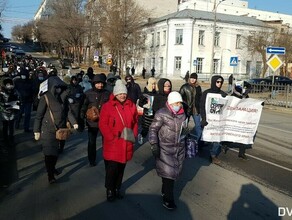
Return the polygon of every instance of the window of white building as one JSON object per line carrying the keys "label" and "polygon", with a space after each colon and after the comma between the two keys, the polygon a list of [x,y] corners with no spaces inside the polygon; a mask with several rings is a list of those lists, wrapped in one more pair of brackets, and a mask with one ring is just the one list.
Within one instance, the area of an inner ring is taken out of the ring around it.
{"label": "window of white building", "polygon": [[175,57],[175,69],[177,70],[181,70],[181,57]]}
{"label": "window of white building", "polygon": [[213,62],[213,73],[217,73],[216,74],[218,73],[219,65],[219,59],[214,59]]}
{"label": "window of white building", "polygon": [[241,36],[242,35],[238,34],[236,36],[236,49],[240,49],[241,47]]}
{"label": "window of white building", "polygon": [[196,73],[202,73],[203,65],[203,58],[197,58],[197,64],[196,69]]}
{"label": "window of white building", "polygon": [[256,64],[256,76],[260,76],[262,67],[262,62],[261,61],[257,61]]}
{"label": "window of white building", "polygon": [[214,46],[219,46],[220,36],[220,32],[217,32],[215,33]]}
{"label": "window of white building", "polygon": [[160,44],[160,32],[157,32],[157,34],[156,39],[157,37],[156,42],[156,46],[159,46]]}
{"label": "window of white building", "polygon": [[176,29],[176,44],[182,44],[183,42],[183,29]]}
{"label": "window of white building", "polygon": [[151,67],[155,67],[155,58],[152,58],[151,61]]}
{"label": "window of white building", "polygon": [[160,59],[159,63],[160,61],[159,68],[159,73],[163,73],[163,59],[164,61],[163,57],[158,58]]}
{"label": "window of white building", "polygon": [[199,30],[199,34],[198,45],[204,45],[204,43],[205,31],[203,30]]}
{"label": "window of white building", "polygon": [[162,45],[165,45],[166,43],[166,31],[163,31],[163,37],[162,41],[163,39]]}
{"label": "window of white building", "polygon": [[250,75],[251,67],[251,63],[253,62],[249,61],[246,61],[246,74],[249,75]]}

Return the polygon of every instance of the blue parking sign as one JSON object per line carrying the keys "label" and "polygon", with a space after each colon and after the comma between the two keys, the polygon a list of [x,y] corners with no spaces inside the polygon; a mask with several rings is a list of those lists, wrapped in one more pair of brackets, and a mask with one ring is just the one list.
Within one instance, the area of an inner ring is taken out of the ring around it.
{"label": "blue parking sign", "polygon": [[236,56],[232,57],[230,57],[230,66],[237,66],[238,64],[238,57]]}

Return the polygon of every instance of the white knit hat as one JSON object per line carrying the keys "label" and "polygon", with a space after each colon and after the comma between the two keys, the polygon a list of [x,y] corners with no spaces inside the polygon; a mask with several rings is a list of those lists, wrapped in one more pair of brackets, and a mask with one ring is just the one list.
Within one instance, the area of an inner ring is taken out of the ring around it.
{"label": "white knit hat", "polygon": [[181,95],[179,92],[174,91],[170,93],[169,92],[168,99],[168,104],[172,104],[178,102],[183,102]]}
{"label": "white knit hat", "polygon": [[122,80],[118,80],[120,79],[116,80],[114,88],[113,89],[113,93],[115,97],[116,95],[124,93],[127,94],[127,89],[125,85],[123,84]]}

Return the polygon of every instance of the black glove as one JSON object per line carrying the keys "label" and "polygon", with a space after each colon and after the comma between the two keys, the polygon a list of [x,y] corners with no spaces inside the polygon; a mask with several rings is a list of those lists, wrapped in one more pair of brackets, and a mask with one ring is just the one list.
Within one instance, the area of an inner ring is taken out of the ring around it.
{"label": "black glove", "polygon": [[153,144],[152,146],[151,144],[151,149],[152,153],[155,158],[159,158],[160,156],[160,148],[157,144]]}
{"label": "black glove", "polygon": [[208,122],[206,120],[202,120],[201,122],[201,126],[202,128],[208,125]]}

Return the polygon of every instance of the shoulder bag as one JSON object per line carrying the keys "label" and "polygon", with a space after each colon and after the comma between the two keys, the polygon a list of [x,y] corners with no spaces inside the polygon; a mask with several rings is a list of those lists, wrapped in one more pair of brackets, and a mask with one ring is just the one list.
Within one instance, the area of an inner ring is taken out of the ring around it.
{"label": "shoulder bag", "polygon": [[49,105],[49,103],[48,99],[46,95],[44,95],[46,101],[50,114],[50,116],[54,125],[56,132],[56,139],[59,140],[64,140],[68,139],[68,138],[72,132],[71,133],[71,128],[70,123],[66,123],[67,127],[68,128],[57,128],[53,115],[53,114]]}
{"label": "shoulder bag", "polygon": [[103,97],[103,95],[102,93],[100,98],[98,107],[94,106],[91,107],[87,109],[86,114],[86,119],[89,121],[95,122],[99,120],[100,115],[100,111],[99,111]]}
{"label": "shoulder bag", "polygon": [[118,106],[115,106],[119,115],[124,126],[123,130],[122,131],[120,138],[122,138],[127,141],[134,143],[135,143],[135,137],[132,129],[131,128],[127,128],[121,115],[117,107]]}

